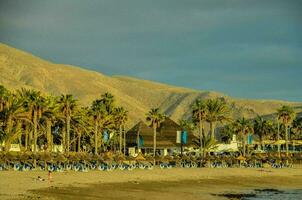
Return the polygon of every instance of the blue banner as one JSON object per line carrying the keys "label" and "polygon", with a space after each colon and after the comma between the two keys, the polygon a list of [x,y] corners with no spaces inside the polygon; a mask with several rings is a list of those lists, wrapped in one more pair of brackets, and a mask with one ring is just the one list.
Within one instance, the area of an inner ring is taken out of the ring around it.
{"label": "blue banner", "polygon": [[142,136],[139,136],[139,145],[137,146],[142,147],[144,146],[144,140]]}
{"label": "blue banner", "polygon": [[247,138],[248,136],[247,141],[248,145],[251,145],[252,143],[252,136],[253,135],[249,134],[248,134]]}
{"label": "blue banner", "polygon": [[109,134],[107,131],[104,131],[103,134],[103,139],[104,143],[107,143],[109,140],[110,135]]}
{"label": "blue banner", "polygon": [[187,140],[188,136],[187,131],[183,131],[181,135],[181,140],[182,144],[187,144]]}

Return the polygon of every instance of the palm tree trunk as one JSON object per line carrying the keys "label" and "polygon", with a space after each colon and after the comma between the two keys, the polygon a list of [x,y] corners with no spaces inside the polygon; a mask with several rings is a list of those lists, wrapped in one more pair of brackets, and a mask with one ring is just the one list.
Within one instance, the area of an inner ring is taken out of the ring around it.
{"label": "palm tree trunk", "polygon": [[25,134],[25,150],[29,149],[28,148],[29,143],[28,140],[29,140],[28,127],[27,122],[25,125],[24,136]]}
{"label": "palm tree trunk", "polygon": [[153,125],[153,156],[155,159],[156,153],[156,125]]}
{"label": "palm tree trunk", "polygon": [[245,139],[245,135],[242,140],[243,150],[243,157],[247,156],[246,155],[246,150]]}
{"label": "palm tree trunk", "polygon": [[153,164],[155,167],[156,163],[156,159],[155,161],[156,155],[156,128],[157,128],[155,124],[153,124],[153,155],[154,159]]}
{"label": "palm tree trunk", "polygon": [[10,150],[11,146],[11,138],[10,138],[12,130],[13,123],[11,115],[9,115],[6,126],[5,133],[9,136],[8,138],[5,142],[5,151],[8,152]]}
{"label": "palm tree trunk", "polygon": [[81,152],[81,133],[79,133],[78,140],[78,150],[77,148],[78,152]]}
{"label": "palm tree trunk", "polygon": [[122,130],[124,137],[124,143],[123,141],[124,147],[124,156],[126,153],[126,134],[124,124]]}
{"label": "palm tree trunk", "polygon": [[263,139],[264,138],[260,137],[261,148],[263,152],[265,149],[264,148],[264,144]]}
{"label": "palm tree trunk", "polygon": [[[11,134],[13,124],[12,117],[13,116],[9,115],[6,126],[5,131],[5,132],[9,137]],[[5,151],[9,151],[11,146],[10,136],[9,138],[8,136],[8,138],[5,142]]]}
{"label": "palm tree trunk", "polygon": [[32,150],[33,138],[33,130],[30,130],[29,133],[28,140],[28,144],[29,150]]}
{"label": "palm tree trunk", "polygon": [[54,144],[53,146],[54,143],[53,140],[53,135],[51,135],[51,147],[52,147],[51,151],[53,151]]}
{"label": "palm tree trunk", "polygon": [[[21,133],[20,135],[19,133],[19,138],[18,136],[20,151],[22,147],[22,132]],[[17,126],[20,126],[17,128],[20,128],[21,130],[22,131],[22,126],[21,128],[22,124],[19,122],[18,121]]]}
{"label": "palm tree trunk", "polygon": [[215,139],[215,122],[210,122],[211,138],[211,139]]}
{"label": "palm tree trunk", "polygon": [[203,147],[202,143],[203,137],[203,127],[201,119],[199,122],[199,130],[200,144],[200,156],[202,153]]}
{"label": "palm tree trunk", "polygon": [[288,138],[288,126],[285,126],[285,130],[286,128],[285,132],[285,136],[286,150],[286,156],[288,159],[289,151]]}
{"label": "palm tree trunk", "polygon": [[277,148],[278,146],[278,150],[279,158],[281,156],[280,153],[281,155],[280,150],[281,150],[279,142],[280,138],[280,128],[279,119],[277,122],[277,137],[278,143]]}
{"label": "palm tree trunk", "polygon": [[64,125],[62,133],[62,141],[61,143],[62,147],[62,152],[64,153],[66,149],[66,128]]}
{"label": "palm tree trunk", "polygon": [[95,123],[94,138],[94,142],[95,150],[94,154],[97,155],[98,153],[98,125],[96,121]]}
{"label": "palm tree trunk", "polygon": [[119,149],[121,153],[122,151],[122,125],[120,125],[119,128]]}
{"label": "palm tree trunk", "polygon": [[51,132],[51,128],[52,124],[50,120],[47,120],[46,123],[46,128],[47,134],[46,132],[47,138],[47,151],[50,152],[52,151],[52,145]]}
{"label": "palm tree trunk", "polygon": [[37,130],[38,123],[37,120],[37,113],[35,110],[34,114],[33,123],[34,121],[33,135],[34,149],[34,153],[38,152],[37,151],[37,133],[38,135]]}
{"label": "palm tree trunk", "polygon": [[70,146],[70,119],[71,121],[69,113],[66,117],[66,135],[67,145],[66,143],[67,146],[66,151],[69,152]]}

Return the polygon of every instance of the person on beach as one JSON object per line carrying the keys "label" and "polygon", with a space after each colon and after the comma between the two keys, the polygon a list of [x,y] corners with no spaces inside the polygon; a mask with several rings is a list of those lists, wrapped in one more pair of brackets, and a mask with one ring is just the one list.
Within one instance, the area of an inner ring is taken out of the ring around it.
{"label": "person on beach", "polygon": [[48,181],[51,182],[52,182],[52,175],[51,171],[48,171]]}

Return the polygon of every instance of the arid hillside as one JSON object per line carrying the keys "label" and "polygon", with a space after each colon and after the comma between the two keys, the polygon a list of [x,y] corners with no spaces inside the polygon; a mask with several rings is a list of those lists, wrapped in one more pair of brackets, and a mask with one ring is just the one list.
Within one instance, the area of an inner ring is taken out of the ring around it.
{"label": "arid hillside", "polygon": [[203,98],[222,97],[226,98],[232,108],[234,117],[244,116],[247,117],[253,117],[257,115],[268,115],[273,113],[283,104],[289,104],[301,110],[302,103],[297,103],[269,100],[259,100],[235,99],[218,92],[201,91],[172,86],[159,83],[122,76],[109,76],[96,72],[83,69],[79,67],[61,64],[54,64],[20,50],[11,47],[4,44],[0,44],[0,83],[6,87],[13,90],[23,87],[36,89],[48,94],[59,95],[65,93],[71,93],[77,98],[82,105],[89,105],[91,101],[98,97],[105,92],[110,92],[116,97],[117,103],[125,107],[129,112],[130,121],[129,126],[140,119],[144,119],[146,114],[151,107],[158,107],[169,116],[176,121],[181,118],[190,116],[192,103],[198,98]]}

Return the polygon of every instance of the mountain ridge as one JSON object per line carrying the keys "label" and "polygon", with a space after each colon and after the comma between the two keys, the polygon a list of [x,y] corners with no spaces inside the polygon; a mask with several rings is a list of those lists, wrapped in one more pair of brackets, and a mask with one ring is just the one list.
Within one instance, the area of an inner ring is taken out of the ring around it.
{"label": "mountain ridge", "polygon": [[277,100],[254,100],[233,98],[222,93],[211,91],[205,91],[169,85],[148,80],[144,80],[132,77],[122,76],[108,76],[98,72],[89,70],[76,66],[51,63],[31,54],[4,44],[0,43],[0,83],[6,87],[13,90],[19,89],[23,87],[40,90],[43,93],[57,95],[64,93],[71,93],[78,99],[82,105],[88,105],[95,99],[105,92],[110,92],[115,96],[118,104],[123,106],[129,111],[130,125],[145,117],[145,113],[147,113],[151,107],[158,107],[175,121],[183,117],[188,118],[190,114],[190,108],[192,104],[197,98],[201,98],[205,99],[217,97],[224,97],[233,107],[233,116],[255,117],[257,114],[262,115],[272,114],[279,107],[284,104],[301,107],[302,103]]}

